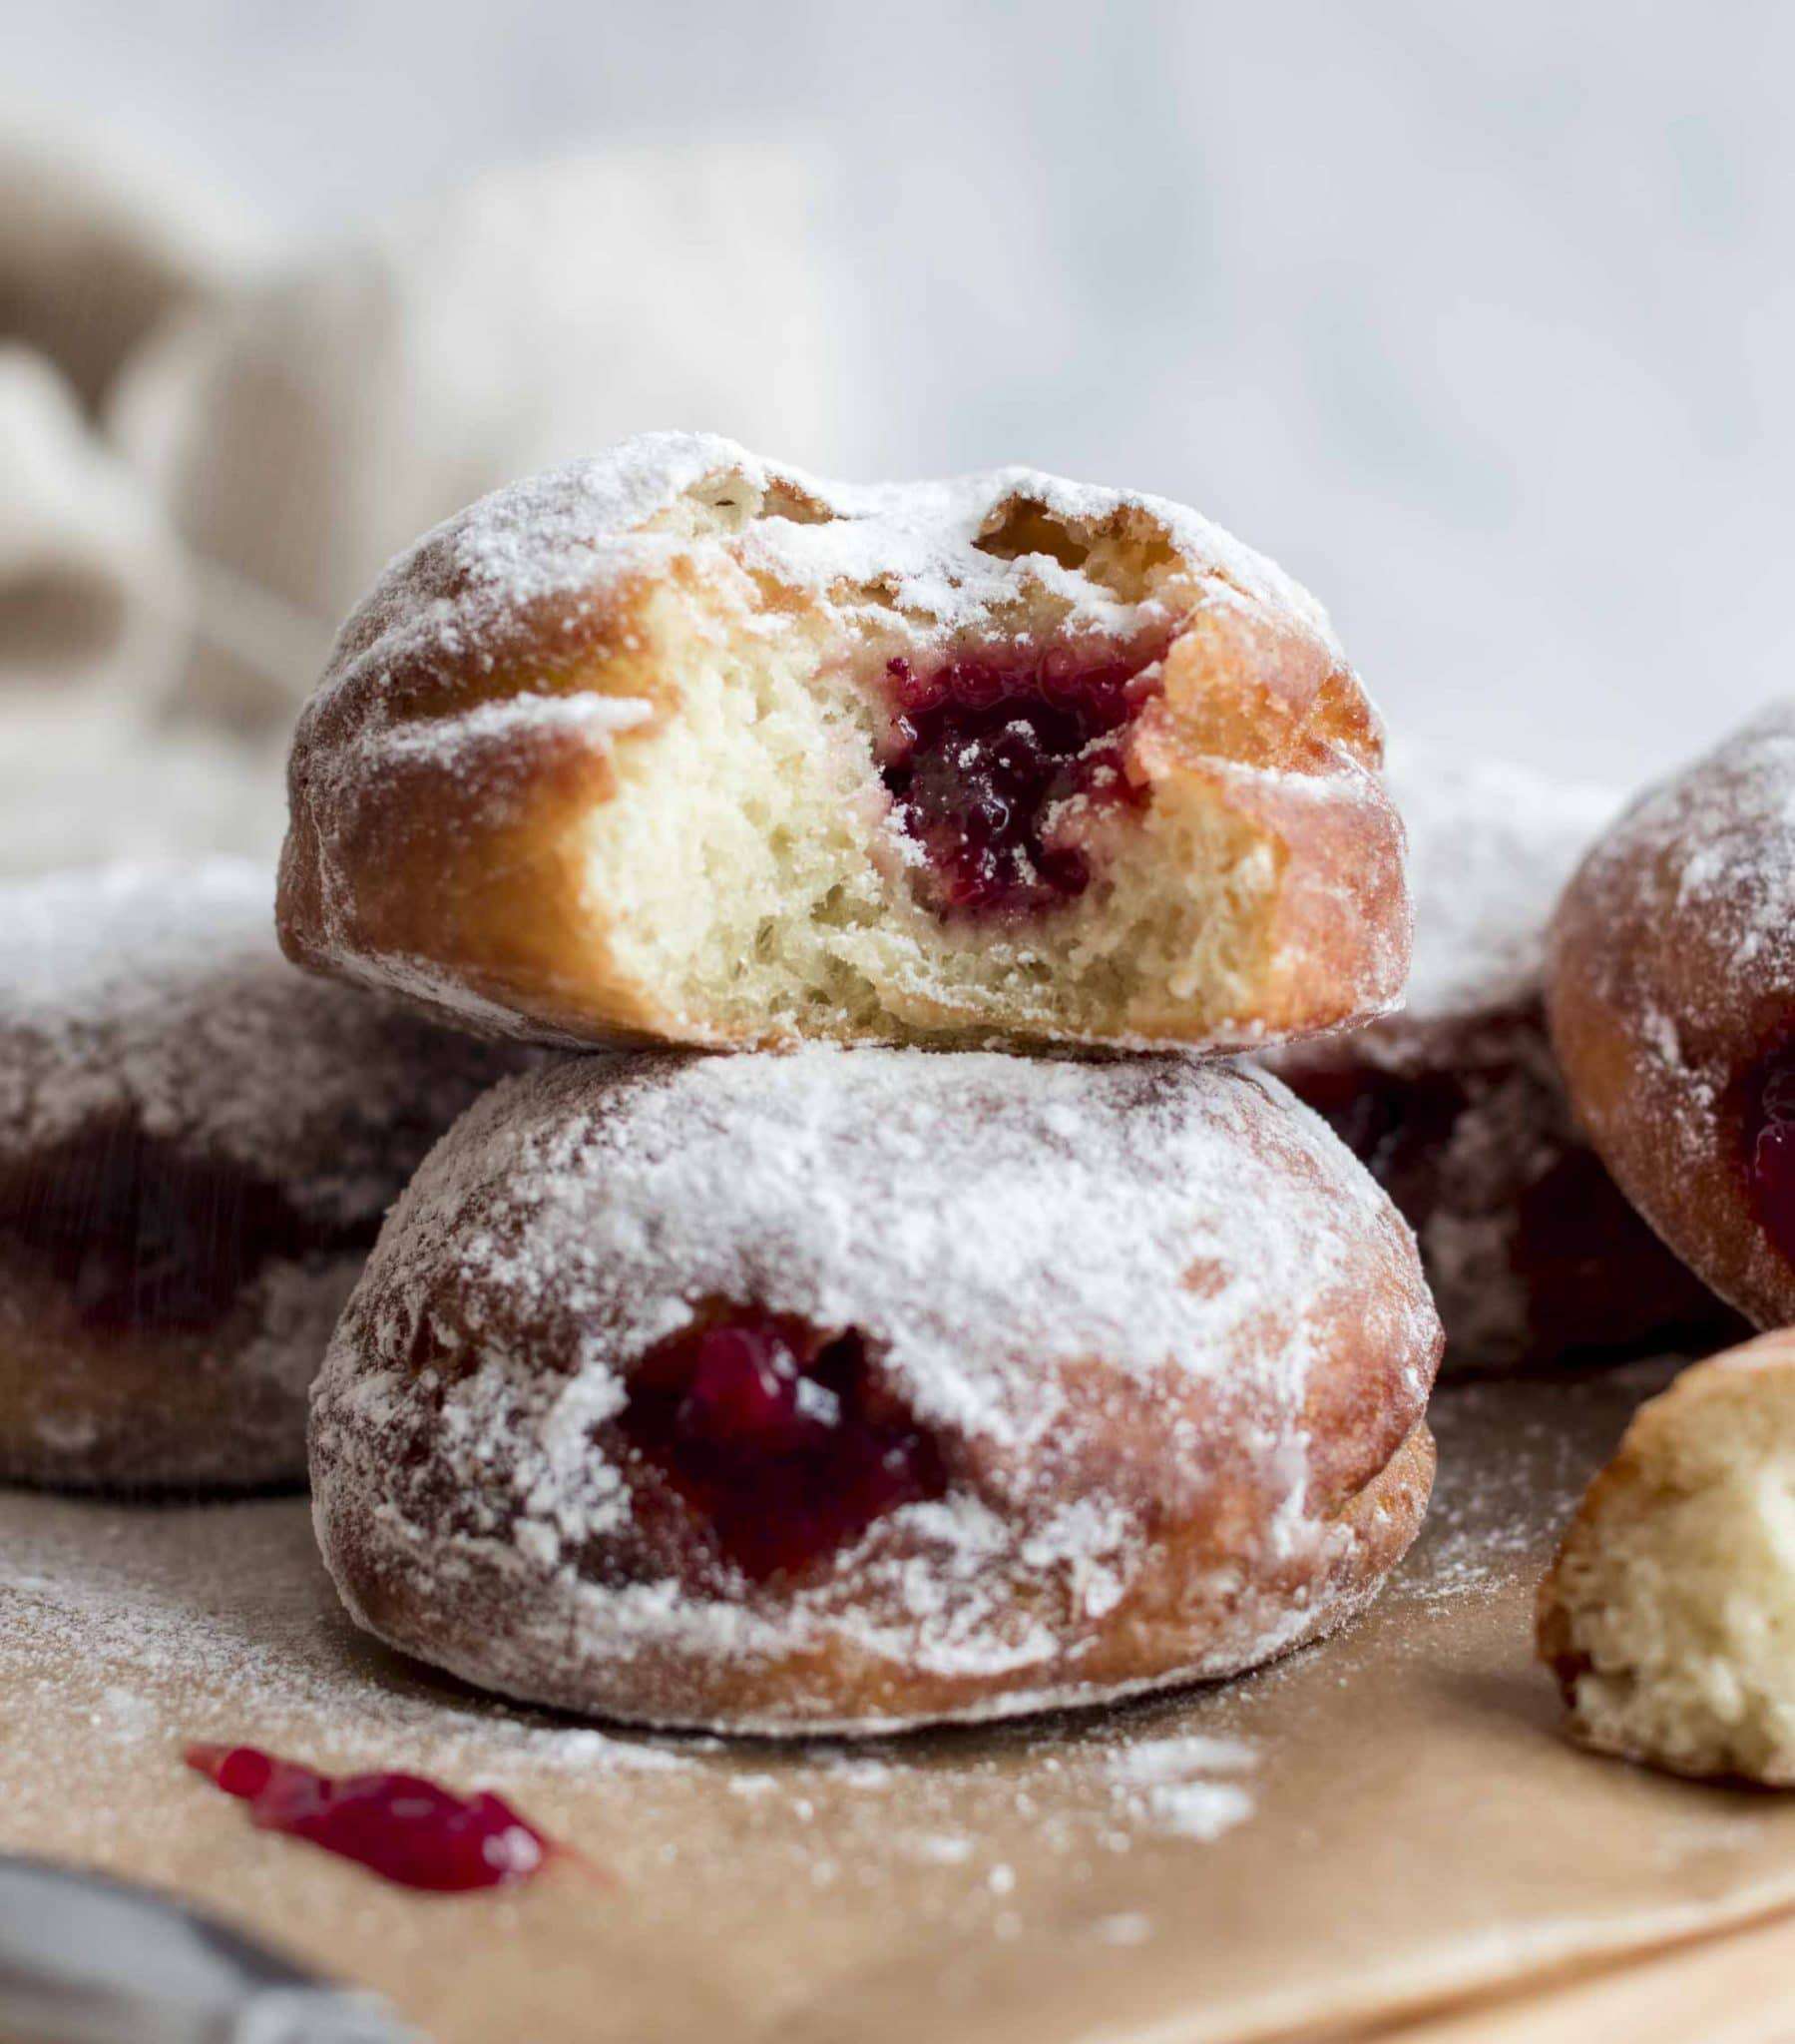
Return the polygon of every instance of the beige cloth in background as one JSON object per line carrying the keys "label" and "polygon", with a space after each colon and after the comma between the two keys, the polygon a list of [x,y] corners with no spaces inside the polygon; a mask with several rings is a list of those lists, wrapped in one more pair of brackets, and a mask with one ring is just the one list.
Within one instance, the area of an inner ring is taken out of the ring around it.
{"label": "beige cloth in background", "polygon": [[103,131],[35,122],[11,109],[0,112],[0,334],[21,342],[56,364],[90,411],[97,408],[125,361],[159,324],[181,309],[208,301],[246,276],[266,254],[266,238],[248,212],[222,193],[192,187],[157,158],[125,148]]}
{"label": "beige cloth in background", "polygon": [[806,242],[813,180],[783,152],[750,146],[639,147],[496,172],[333,246],[271,261],[219,199],[117,157],[103,141],[0,133],[0,873],[134,852],[227,849],[271,857],[284,820],[279,768],[293,714],[314,683],[339,620],[395,550],[488,488],[649,426],[708,426],[813,462],[828,460],[840,415],[831,294]]}
{"label": "beige cloth in background", "polygon": [[84,417],[77,392],[48,358],[15,341],[0,341],[0,467],[7,484],[0,496],[0,660],[5,676],[3,703],[8,738],[20,748],[102,737],[119,724],[154,712],[173,685],[175,666],[190,624],[183,554],[160,502]]}
{"label": "beige cloth in background", "polygon": [[654,425],[703,425],[804,457],[826,449],[834,404],[828,310],[803,246],[808,184],[784,156],[750,148],[643,148],[499,172],[243,292],[220,313],[191,315],[129,367],[112,409],[118,435],[161,492],[205,572],[200,593],[211,639],[187,684],[205,709],[251,722],[285,721],[314,680],[335,626],[385,560],[425,529],[499,483]]}

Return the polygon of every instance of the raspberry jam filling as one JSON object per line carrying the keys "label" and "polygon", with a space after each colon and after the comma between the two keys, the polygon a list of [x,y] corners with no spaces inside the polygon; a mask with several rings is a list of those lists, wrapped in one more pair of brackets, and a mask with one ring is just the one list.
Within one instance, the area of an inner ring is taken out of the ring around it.
{"label": "raspberry jam filling", "polygon": [[1755,1087],[1756,1098],[1747,1123],[1748,1177],[1760,1224],[1780,1253],[1795,1262],[1795,1047],[1781,1049],[1764,1067]]}
{"label": "raspberry jam filling", "polygon": [[96,1333],[204,1331],[225,1317],[246,1282],[269,1260],[331,1249],[371,1246],[374,1229],[326,1230],[304,1221],[276,1188],[226,1163],[192,1159],[127,1125],[94,1126],[0,1177],[0,1238],[43,1262],[72,1295],[81,1321]]}
{"label": "raspberry jam filling", "polygon": [[676,1336],[644,1358],[620,1422],[627,1437],[709,1524],[720,1551],[754,1580],[804,1570],[834,1553],[885,1512],[942,1494],[947,1484],[938,1449],[900,1402],[878,1383],[858,1334],[826,1335],[794,1316],[735,1310]]}
{"label": "raspberry jam filling", "polygon": [[227,1794],[246,1801],[253,1826],[303,1838],[403,1886],[439,1892],[460,1892],[521,1882],[538,1872],[556,1847],[502,1799],[486,1792],[463,1798],[427,1779],[393,1772],[332,1778],[248,1747],[193,1745],[185,1753],[186,1762]]}
{"label": "raspberry jam filling", "polygon": [[1156,646],[1081,655],[1064,648],[963,657],[923,677],[901,658],[887,663],[893,720],[881,770],[901,827],[921,846],[928,870],[919,887],[925,902],[943,915],[1033,916],[1078,899],[1093,879],[1083,826],[1093,809],[1143,806],[1148,796],[1126,773],[1125,743],[1133,718],[1160,686],[1157,665],[1163,649]]}

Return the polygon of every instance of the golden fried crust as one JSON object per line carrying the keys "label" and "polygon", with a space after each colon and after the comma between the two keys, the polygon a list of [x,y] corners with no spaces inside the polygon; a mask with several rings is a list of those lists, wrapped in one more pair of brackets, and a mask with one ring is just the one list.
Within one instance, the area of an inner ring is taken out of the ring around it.
{"label": "golden fried crust", "polygon": [[[1410,918],[1402,824],[1377,775],[1383,757],[1381,729],[1355,677],[1310,632],[1225,608],[1195,614],[1167,654],[1163,695],[1143,715],[1134,751],[1161,803],[1214,801],[1276,858],[1280,882],[1263,940],[1268,967],[1250,1040],[1275,1040],[1332,1031],[1396,1003],[1409,966]],[[1169,1002],[1159,1016],[1136,1016],[1139,1036],[1179,1042],[1189,1026]]]}
{"label": "golden fried crust", "polygon": [[[615,736],[604,727],[522,718],[431,745],[432,728],[520,696],[609,697],[657,706],[634,740],[648,738],[677,700],[659,663],[645,656],[644,591],[633,587],[600,605],[560,600],[495,629],[495,644],[423,649],[391,666],[358,664],[364,636],[351,621],[333,664],[343,683],[315,698],[300,720],[288,766],[289,829],[279,866],[277,925],[284,950],[302,966],[387,984],[395,966],[416,965],[419,983],[396,988],[455,1020],[467,1020],[464,992],[506,1033],[646,1042],[662,1034],[642,992],[612,965],[604,904],[590,902],[582,826],[616,790]],[[436,553],[427,547],[418,564],[417,602],[424,608],[453,594]],[[381,734],[379,771],[356,772],[353,757]],[[416,734],[419,744],[390,743],[393,732]],[[456,988],[455,999],[435,998],[436,986]]]}
{"label": "golden fried crust", "polygon": [[[820,661],[863,660],[882,651],[867,605],[884,578],[856,584],[846,610],[838,588],[806,587],[738,542],[681,548],[653,534],[654,519],[570,547],[561,521],[554,571],[495,590],[483,573],[482,522],[509,518],[513,552],[554,551],[530,526],[531,511],[488,500],[397,561],[344,630],[321,688],[299,721],[289,764],[290,826],[280,865],[278,925],[288,955],[314,970],[388,987],[479,1029],[556,1041],[743,1046],[791,1040],[792,1024],[769,1017],[761,1026],[678,1011],[625,959],[632,875],[592,869],[592,822],[634,774],[654,775],[657,743],[688,710],[679,675],[691,647],[673,626],[706,603],[809,636]],[[1277,884],[1258,936],[1263,956],[1246,1013],[1198,1025],[1188,995],[1142,996],[1118,1041],[1198,1041],[1218,1048],[1337,1027],[1392,1007],[1406,975],[1409,938],[1401,827],[1377,777],[1382,738],[1372,709],[1312,603],[1242,548],[1198,540],[1125,502],[1079,529],[1157,548],[1154,614],[1171,622],[1162,693],[1137,722],[1128,770],[1166,811],[1209,809],[1274,865]],[[990,1009],[916,1000],[876,1034],[1001,1035]],[[1008,561],[984,631],[1011,629],[1048,584]],[[989,544],[1023,544],[1035,506],[1013,489],[986,510]],[[812,525],[844,517],[790,481],[764,479],[769,504]]]}
{"label": "golden fried crust", "polygon": [[[727,1665],[662,1649],[640,1652],[606,1672],[601,1712],[628,1722],[740,1731],[878,1731],[1092,1704],[1177,1683],[1224,1678],[1323,1638],[1359,1614],[1412,1544],[1425,1513],[1437,1461],[1432,1434],[1419,1422],[1380,1471],[1339,1508],[1326,1562],[1317,1570],[1281,1561],[1263,1537],[1244,1560],[1235,1543],[1194,1525],[1169,1529],[1125,1600],[1097,1624],[1071,1610],[1040,1610],[1034,1615],[1066,1636],[1063,1648],[1031,1670],[1028,1688],[992,1675],[954,1675],[903,1666],[835,1631],[798,1650]],[[450,1578],[394,1565],[390,1538],[360,1515],[337,1509],[324,1527],[333,1574],[350,1610],[380,1638],[469,1680],[492,1687],[486,1646],[491,1629],[504,1627],[518,1586],[504,1569],[464,1560]],[[578,1711],[595,1709],[592,1674],[553,1657],[536,1654],[514,1663],[520,1695]]]}
{"label": "golden fried crust", "polygon": [[1577,1118],[1621,1189],[1666,1243],[1710,1287],[1763,1327],[1795,1320],[1795,1268],[1765,1233],[1753,1204],[1748,1167],[1757,1089],[1767,1061],[1788,1047],[1795,1024],[1795,950],[1788,910],[1795,887],[1795,845],[1785,813],[1795,792],[1789,710],[1783,708],[1640,799],[1593,848],[1566,892],[1555,921],[1547,986],[1552,1038]]}

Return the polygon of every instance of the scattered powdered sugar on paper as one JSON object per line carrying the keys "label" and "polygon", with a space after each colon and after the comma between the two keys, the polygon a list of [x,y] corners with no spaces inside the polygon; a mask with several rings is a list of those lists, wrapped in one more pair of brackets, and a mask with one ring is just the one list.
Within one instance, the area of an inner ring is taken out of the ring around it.
{"label": "scattered powdered sugar on paper", "polygon": [[1580,1434],[1565,1425],[1558,1404],[1610,1413],[1613,1439],[1639,1403],[1663,1389],[1684,1358],[1653,1355],[1610,1368],[1593,1378],[1567,1377],[1534,1385],[1524,1406],[1508,1385],[1493,1379],[1457,1384],[1435,1399],[1429,1415],[1440,1449],[1440,1473],[1424,1532],[1398,1594],[1425,1603],[1447,1603],[1487,1593],[1522,1568],[1538,1566],[1541,1528],[1565,1526],[1590,1475],[1586,1417]]}
{"label": "scattered powdered sugar on paper", "polygon": [[1153,1934],[1153,1920],[1142,1912],[1118,1912],[1100,1919],[1093,1927],[1093,1933],[1101,1942],[1121,1946],[1135,1946],[1148,1942]]}
{"label": "scattered powdered sugar on paper", "polygon": [[[490,1788],[551,1813],[566,1790],[619,1809],[600,1852],[608,1874],[636,1883],[727,1868],[745,1845],[789,1862],[793,1875],[818,1888],[903,1881],[922,1907],[964,1924],[968,1909],[1027,1911],[1043,1871],[1145,1850],[1207,1849],[1250,1815],[1257,1752],[1233,1733],[1192,1731],[1191,1713],[1236,1712],[1227,1690],[1188,1699],[1177,1718],[1121,1714],[925,1742],[748,1744],[614,1731],[481,1698],[369,1645],[342,1617],[312,1549],[303,1501],[139,1508],[0,1493],[0,1681],[8,1698],[9,1735],[43,1757],[22,1793],[26,1816],[39,1794],[58,1806],[78,1779],[94,1799],[81,1833],[102,1860],[117,1822],[103,1785],[162,1773],[178,1788],[182,1747],[196,1739],[258,1744],[334,1773],[396,1768],[436,1776],[463,1789]],[[1103,1942],[1136,1943],[1152,1934],[1146,1913],[1090,1932]],[[277,1877],[286,1847],[271,1843],[263,1862]]]}
{"label": "scattered powdered sugar on paper", "polygon": [[195,1507],[115,1507],[21,1495],[0,1499],[0,1603],[6,1615],[0,1654],[8,1694],[20,1708],[74,1679],[96,1684],[86,1715],[91,1730],[110,1743],[236,1737],[244,1721],[327,1743],[333,1766],[373,1768],[403,1749],[423,1768],[502,1770],[507,1761],[579,1771],[683,1767],[687,1753],[441,1691],[358,1649],[330,1598],[301,1501]]}
{"label": "scattered powdered sugar on paper", "polygon": [[1258,1765],[1255,1750],[1241,1741],[1188,1734],[1141,1742],[1118,1751],[1111,1766],[1121,1803],[1159,1832],[1203,1840],[1214,1838],[1251,1816],[1255,1800],[1249,1788],[1234,1778]]}
{"label": "scattered powdered sugar on paper", "polygon": [[1126,1781],[1151,1786],[1182,1783],[1209,1773],[1232,1774],[1249,1771],[1257,1765],[1256,1751],[1244,1741],[1197,1734],[1183,1734],[1141,1741],[1122,1750],[1117,1757],[1116,1772]]}

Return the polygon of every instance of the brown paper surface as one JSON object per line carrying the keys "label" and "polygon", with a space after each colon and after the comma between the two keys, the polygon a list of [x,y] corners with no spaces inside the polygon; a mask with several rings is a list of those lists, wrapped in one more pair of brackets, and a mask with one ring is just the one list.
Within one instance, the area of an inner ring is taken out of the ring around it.
{"label": "brown paper surface", "polygon": [[[0,1495],[0,1846],[107,1868],[174,1888],[329,1971],[375,1987],[440,2042],[880,2044],[919,2035],[967,2044],[1205,2044],[1355,2023],[1604,1953],[1629,1951],[1795,1903],[1795,1800],[1675,1782],[1575,1753],[1558,1738],[1556,1697],[1530,1657],[1533,1587],[1570,1502],[1662,1366],[1582,1381],[1455,1387],[1436,1401],[1442,1476],[1428,1533],[1380,1604],[1352,1631],[1250,1679],[1115,1713],[867,1746],[645,1739],[491,1704],[361,1641],[338,1612],[297,1500],[163,1509]],[[399,1767],[498,1789],[582,1854],[519,1891],[442,1899],[400,1891],[307,1845],[252,1831],[241,1808],[180,1766],[181,1743],[193,1737],[250,1741],[327,1768]]]}

